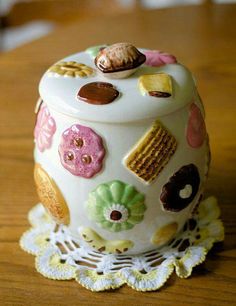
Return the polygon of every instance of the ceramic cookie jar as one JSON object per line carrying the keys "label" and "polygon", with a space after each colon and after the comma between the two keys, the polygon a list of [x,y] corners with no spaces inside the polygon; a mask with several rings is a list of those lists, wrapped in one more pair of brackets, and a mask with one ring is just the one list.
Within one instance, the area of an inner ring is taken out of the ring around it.
{"label": "ceramic cookie jar", "polygon": [[204,117],[204,109],[191,72],[179,62],[173,55],[155,50],[138,49],[129,43],[119,43],[112,45],[96,46],[68,57],[55,64],[46,71],[40,82],[39,89],[40,97],[36,106],[37,119],[34,133],[35,141],[35,165],[34,176],[39,199],[56,223],[66,225],[70,234],[84,247],[99,252],[117,254],[137,254],[162,247],[174,238],[194,211],[202,194],[208,170],[210,155]]}

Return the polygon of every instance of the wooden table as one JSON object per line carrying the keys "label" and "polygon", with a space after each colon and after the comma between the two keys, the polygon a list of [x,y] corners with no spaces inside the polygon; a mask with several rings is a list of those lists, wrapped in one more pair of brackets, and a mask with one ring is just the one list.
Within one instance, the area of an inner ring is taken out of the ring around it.
{"label": "wooden table", "polygon": [[[236,267],[235,235],[236,227],[235,191],[236,187],[236,103],[235,99],[236,85],[236,32],[236,5],[219,6],[213,6],[176,8],[156,11],[138,11],[127,15],[98,18],[91,21],[85,20],[60,29],[51,35],[5,54],[0,57],[0,189],[0,305],[88,305],[205,305],[236,305],[235,283]],[[105,42],[112,43],[119,41],[130,41],[139,46],[167,50],[174,54],[193,71],[198,81],[198,86],[206,108],[208,130],[211,136],[212,166],[206,192],[217,196],[222,210],[222,216],[226,229],[226,237],[224,245],[219,245],[209,254],[206,262],[195,269],[191,278],[187,280],[180,279],[173,275],[159,292],[139,293],[125,286],[113,292],[91,293],[73,281],[58,281],[48,280],[36,272],[34,265],[34,258],[21,250],[18,244],[19,237],[29,226],[27,219],[27,212],[37,201],[32,175],[33,167],[33,139],[32,134],[35,120],[33,110],[38,95],[37,88],[38,82],[42,74],[49,65],[68,54],[82,50],[88,46]]]}

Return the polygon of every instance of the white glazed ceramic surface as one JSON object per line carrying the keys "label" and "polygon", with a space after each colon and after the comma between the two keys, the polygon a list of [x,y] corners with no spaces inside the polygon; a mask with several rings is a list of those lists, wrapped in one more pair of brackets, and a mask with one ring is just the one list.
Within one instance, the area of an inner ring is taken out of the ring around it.
{"label": "white glazed ceramic surface", "polygon": [[[159,67],[148,67],[144,65],[134,74],[127,79],[115,80],[107,79],[97,72],[93,77],[79,78],[65,77],[48,73],[44,75],[40,83],[40,96],[48,107],[50,114],[56,122],[56,130],[53,136],[51,147],[42,152],[35,147],[35,162],[39,163],[42,167],[54,180],[62,193],[69,208],[70,220],[68,227],[72,234],[79,239],[81,230],[89,227],[102,237],[109,240],[129,240],[133,242],[133,247],[127,251],[127,254],[135,254],[156,248],[151,242],[152,235],[160,228],[170,223],[178,222],[178,232],[189,217],[202,192],[208,166],[208,147],[207,138],[199,148],[191,148],[186,139],[186,132],[191,104],[195,102],[201,110],[203,116],[204,111],[196,89],[191,73],[180,64],[172,64]],[[97,188],[101,183],[107,183],[113,180],[119,180],[127,184],[133,185],[139,192],[144,194],[146,209],[143,220],[131,229],[117,232],[113,232],[101,227],[89,218],[86,208],[86,204],[90,192]],[[74,175],[62,166],[58,150],[63,132],[74,124],[79,124],[91,128],[102,137],[106,152],[103,162],[102,170],[89,179]],[[175,138],[177,142],[177,149],[167,164],[157,177],[154,182],[148,185],[128,170],[124,164],[124,159],[155,121],[159,121]],[[182,167],[189,164],[194,164],[198,169],[201,181],[197,195],[189,206],[178,212],[165,211],[160,200],[161,189],[168,181],[170,177]],[[82,85],[96,81],[110,82],[120,91],[120,96],[112,103],[105,105],[91,105],[77,99],[77,93]],[[138,88],[138,77],[143,74],[151,73],[157,72],[164,72],[172,75],[173,87],[173,95],[169,98],[158,98],[141,95]],[[62,60],[64,61],[73,60],[90,66],[95,69],[92,58],[86,53],[79,53]]]}
{"label": "white glazed ceramic surface", "polygon": [[[111,79],[106,77],[97,71],[94,76],[79,78],[65,77],[50,72],[45,74],[40,81],[39,89],[40,95],[45,102],[53,108],[65,114],[89,121],[97,121],[114,123],[117,122],[127,122],[141,120],[158,116],[162,116],[175,111],[191,101],[195,86],[190,71],[180,64],[172,64],[159,67],[153,67],[142,65],[134,74],[127,78],[123,79]],[[112,83],[120,93],[120,97],[111,103],[101,107],[92,105],[78,101],[77,96],[80,87],[90,82],[96,82],[96,81]],[[138,77],[144,74],[158,73],[159,72],[164,72],[172,76],[173,91],[174,95],[168,98],[158,98],[158,103],[154,97],[140,95],[138,87]],[[85,64],[95,69],[93,58],[86,53],[79,53],[63,59],[63,61],[74,61]]]}

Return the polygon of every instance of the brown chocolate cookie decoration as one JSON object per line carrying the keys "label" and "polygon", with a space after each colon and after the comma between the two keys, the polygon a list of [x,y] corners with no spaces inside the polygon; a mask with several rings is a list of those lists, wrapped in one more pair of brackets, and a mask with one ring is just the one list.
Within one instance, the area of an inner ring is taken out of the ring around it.
{"label": "brown chocolate cookie decoration", "polygon": [[70,220],[69,210],[65,200],[61,192],[58,187],[54,181],[41,166],[40,164],[35,164],[34,175],[35,182],[37,190],[38,195],[41,202],[57,224],[64,224],[66,225],[69,224]]}
{"label": "brown chocolate cookie decoration", "polygon": [[89,103],[89,104],[100,105],[108,104],[112,102],[118,97],[119,93],[111,83],[103,82],[90,82],[92,83],[88,83],[81,87],[78,93],[78,98],[83,101]]}
{"label": "brown chocolate cookie decoration", "polygon": [[176,212],[180,211],[188,206],[192,202],[198,191],[200,182],[200,178],[198,170],[196,166],[192,164],[190,164],[180,168],[169,180],[162,188],[162,192],[160,196],[160,199],[163,204],[165,210]]}

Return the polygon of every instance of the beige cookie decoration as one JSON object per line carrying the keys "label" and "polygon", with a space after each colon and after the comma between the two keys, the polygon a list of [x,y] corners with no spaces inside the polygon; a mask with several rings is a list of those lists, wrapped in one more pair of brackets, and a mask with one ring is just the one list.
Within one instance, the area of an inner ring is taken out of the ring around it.
{"label": "beige cookie decoration", "polygon": [[158,98],[167,98],[171,96],[172,94],[172,84],[170,75],[163,73],[157,73],[155,74],[143,75],[139,77],[139,79],[138,83],[139,89],[142,95],[147,95],[152,96]]}
{"label": "beige cookie decoration", "polygon": [[65,224],[65,225],[69,224],[70,220],[69,210],[65,200],[61,192],[58,187],[54,181],[41,166],[41,165],[36,163],[34,170],[34,178],[38,195],[41,202],[55,221],[56,223],[61,224]]}
{"label": "beige cookie decoration", "polygon": [[153,235],[151,239],[151,243],[157,246],[160,246],[166,243],[172,238],[174,237],[176,233],[178,228],[178,224],[175,222],[171,223],[170,223],[162,227],[157,229],[155,233]]}
{"label": "beige cookie decoration", "polygon": [[123,43],[117,43],[106,47],[100,50],[95,59],[95,64],[98,69],[105,77],[113,79],[122,79],[127,77],[134,73],[140,65],[144,63],[147,57],[136,48],[136,47],[129,43],[121,42]]}
{"label": "beige cookie decoration", "polygon": [[172,156],[175,152],[177,147],[177,142],[175,138],[166,130],[164,126],[157,121],[156,121],[143,137],[140,139],[131,152],[125,157],[124,164],[130,171],[141,179],[148,184],[154,181],[155,179],[169,161]]}
{"label": "beige cookie decoration", "polygon": [[100,252],[116,254],[120,254],[127,251],[133,247],[133,242],[129,240],[107,240],[103,238],[93,230],[90,228],[82,228],[80,231],[81,236],[83,240],[91,246],[91,247]]}
{"label": "beige cookie decoration", "polygon": [[57,74],[62,76],[69,77],[86,77],[90,76],[94,74],[94,70],[90,67],[82,63],[78,63],[74,61],[70,61],[66,62],[63,61],[53,65],[53,66],[49,68],[48,72]]}

